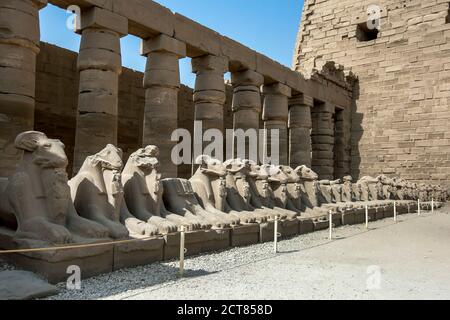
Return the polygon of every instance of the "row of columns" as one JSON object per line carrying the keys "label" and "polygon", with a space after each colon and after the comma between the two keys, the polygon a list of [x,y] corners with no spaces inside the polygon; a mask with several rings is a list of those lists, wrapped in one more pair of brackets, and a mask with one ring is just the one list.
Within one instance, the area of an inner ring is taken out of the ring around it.
{"label": "row of columns", "polygon": [[[326,103],[314,108],[314,98],[301,94],[293,94],[289,87],[280,83],[265,84],[264,76],[252,70],[243,70],[232,73],[234,129],[260,129],[261,117],[267,133],[264,139],[264,146],[269,149],[271,145],[272,130],[279,130],[279,164],[296,167],[304,164],[318,171],[321,176],[327,177],[332,174],[334,139],[333,108]],[[120,38],[128,34],[128,20],[124,17],[103,9],[94,7],[82,13],[80,26],[81,42],[78,60],[79,90],[74,166],[74,172],[78,171],[86,157],[97,152],[109,143],[117,144],[118,88],[119,77],[122,72]],[[0,36],[0,46],[3,50],[0,56],[0,100],[1,106],[0,121],[2,125],[0,129],[0,157],[13,169],[20,155],[12,151],[14,138],[19,132],[33,128],[36,55],[39,51],[39,11],[47,2],[43,0],[27,0],[21,1],[5,0],[0,3],[1,18],[14,33]],[[177,177],[177,167],[171,160],[171,152],[177,142],[171,141],[171,135],[178,125],[178,93],[180,86],[179,59],[186,57],[186,44],[164,34],[142,42],[141,54],[147,58],[144,80],[145,96],[144,126],[142,145],[154,144],[160,147],[160,158],[164,165],[166,177]],[[228,70],[229,64],[227,58],[211,55],[192,58],[192,70],[196,75],[193,99],[195,107],[195,121],[202,121],[202,128],[195,127],[194,137],[201,137],[206,129],[217,129],[224,133],[224,106],[226,98],[224,75]],[[265,150],[264,155],[271,155],[273,150]],[[10,174],[3,170],[0,175]],[[247,141],[246,150],[251,149]],[[265,163],[269,159],[259,159]]]}

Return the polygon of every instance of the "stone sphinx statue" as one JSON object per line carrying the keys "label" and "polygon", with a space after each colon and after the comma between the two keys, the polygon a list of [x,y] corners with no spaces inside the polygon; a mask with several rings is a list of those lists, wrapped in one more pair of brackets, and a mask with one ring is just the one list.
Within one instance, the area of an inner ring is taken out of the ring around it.
{"label": "stone sphinx statue", "polygon": [[[274,167],[270,165],[262,165],[260,166],[251,161],[244,161],[248,165],[245,170],[247,170],[246,176],[250,187],[251,195],[251,201],[250,203],[252,207],[264,211],[269,219],[274,219],[278,217],[283,220],[287,218],[294,218],[298,215],[297,211],[291,211],[284,208],[292,204],[291,203],[287,187],[287,176],[282,172],[280,167]],[[275,190],[271,187],[275,186]]]}
{"label": "stone sphinx statue", "polygon": [[393,193],[394,189],[393,188],[393,180],[385,175],[381,175],[378,177],[380,192],[379,199],[389,200],[393,197]]}
{"label": "stone sphinx statue", "polygon": [[286,208],[289,210],[294,211],[300,213],[302,209],[301,199],[301,195],[302,189],[301,179],[298,172],[294,169],[289,166],[282,166],[283,173],[287,176],[287,190],[289,199]]}
{"label": "stone sphinx statue", "polygon": [[378,193],[377,188],[378,178],[374,178],[369,176],[363,176],[357,183],[361,185],[361,201],[374,201],[378,200]]}
{"label": "stone sphinx statue", "polygon": [[[182,216],[189,217],[193,216],[198,218],[210,228],[217,229],[225,229],[231,227],[229,225],[239,223],[237,217],[227,215],[218,209],[216,210],[207,210],[201,205],[209,203],[212,205],[217,205],[215,197],[213,202],[211,193],[204,195],[201,187],[208,187],[207,178],[203,177],[207,180],[201,180],[200,175],[205,174],[209,176],[214,176],[219,177],[224,175],[225,171],[221,164],[210,161],[199,161],[200,167],[197,176],[193,180],[197,183],[196,189],[202,197],[197,198],[191,181],[184,179],[163,179],[164,191],[163,198],[168,210]],[[224,194],[224,190],[220,190],[222,184],[216,185],[216,192],[213,196],[218,196],[217,201],[221,201]],[[200,186],[203,181],[207,185]]]}
{"label": "stone sphinx statue", "polygon": [[224,163],[227,173],[226,178],[227,196],[226,207],[227,211],[237,212],[237,213],[241,219],[246,219],[250,221],[262,223],[266,222],[271,213],[263,208],[256,208],[252,206],[252,201],[257,201],[257,198],[252,199],[252,193],[255,193],[249,182],[249,172],[250,164],[240,159],[230,159]]}
{"label": "stone sphinx statue", "polygon": [[123,167],[122,156],[122,151],[118,148],[110,144],[96,154],[86,158],[77,175],[72,178],[69,182],[72,199],[77,210],[80,215],[85,218],[96,222],[106,227],[109,231],[109,235],[114,239],[123,239],[129,237],[129,231],[121,222],[121,212],[123,204],[123,188],[121,180],[121,171]]}
{"label": "stone sphinx statue", "polygon": [[103,239],[108,237],[108,230],[100,224],[83,218],[79,216],[72,202],[66,169],[68,162],[63,143],[55,139],[49,139],[43,132],[29,131],[18,135],[15,141],[16,148],[24,151],[23,158],[16,171],[8,181],[1,195],[0,204],[0,214],[16,220],[16,230],[15,239],[21,239],[52,244],[64,244],[74,242],[74,236],[92,239]]}
{"label": "stone sphinx statue", "polygon": [[353,178],[350,176],[347,176],[343,177],[342,191],[341,196],[343,202],[347,202],[348,203],[353,201],[352,188],[352,184]]}
{"label": "stone sphinx statue", "polygon": [[149,146],[135,151],[129,158],[122,173],[125,195],[125,201],[131,215],[154,226],[163,234],[168,234],[177,232],[180,226],[184,226],[190,231],[196,230],[210,227],[206,224],[202,224],[202,220],[194,216],[184,216],[173,213],[167,210],[163,201],[164,187],[161,179],[161,175],[158,171],[159,165],[159,149],[155,146]]}
{"label": "stone sphinx statue", "polygon": [[[300,212],[293,203],[290,195],[288,186],[289,182],[296,184],[295,183],[300,181],[299,176],[295,177],[295,173],[293,169],[287,166],[278,166],[272,165],[268,167],[269,173],[269,178],[270,186],[273,191],[274,205],[275,210],[280,210],[286,218],[293,219],[297,217]],[[290,178],[288,174],[292,176]]]}
{"label": "stone sphinx statue", "polygon": [[[196,172],[189,181],[201,206],[207,211],[218,216],[219,218],[224,220],[232,226],[238,226],[241,222],[238,212],[234,212],[227,207],[226,198],[227,198],[226,175],[227,174],[225,166],[220,161],[207,156],[201,156],[196,159],[196,162],[199,166]],[[251,223],[251,219],[242,218],[242,224]]]}

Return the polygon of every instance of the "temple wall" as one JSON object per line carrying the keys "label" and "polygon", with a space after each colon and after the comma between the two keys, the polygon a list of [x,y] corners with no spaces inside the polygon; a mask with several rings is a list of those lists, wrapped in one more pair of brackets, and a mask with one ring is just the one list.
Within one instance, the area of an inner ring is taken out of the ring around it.
{"label": "temple wall", "polygon": [[[357,75],[359,79],[354,95],[355,99],[352,114],[352,174],[355,178],[367,175],[375,176],[383,173],[415,181],[450,184],[450,134],[449,130],[450,110],[450,45],[449,2],[440,0],[426,1],[417,0],[405,1],[396,0],[382,1],[363,0],[358,2],[351,0],[306,0],[294,60],[295,68],[307,74],[314,68],[320,69],[326,61],[333,61]],[[363,30],[367,20],[367,7],[372,4],[380,5],[381,11],[381,27],[376,39],[370,40],[371,35]]]}

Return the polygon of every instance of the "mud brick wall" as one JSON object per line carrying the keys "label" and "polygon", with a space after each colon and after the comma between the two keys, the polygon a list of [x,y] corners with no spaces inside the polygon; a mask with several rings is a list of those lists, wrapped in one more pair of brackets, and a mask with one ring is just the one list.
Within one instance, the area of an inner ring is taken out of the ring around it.
{"label": "mud brick wall", "polygon": [[[327,61],[333,61],[344,66],[359,76],[352,115],[352,175],[356,177],[366,175],[377,175],[381,173],[400,176],[409,180],[450,184],[450,25],[448,0],[387,0],[383,1],[363,0],[306,0],[293,63],[297,70],[307,73],[314,68],[319,68]],[[382,9],[380,29],[376,39],[364,38],[358,25],[367,26],[367,7],[374,3]]]}
{"label": "mud brick wall", "polygon": [[[74,150],[78,92],[77,53],[45,43],[41,43],[41,50],[37,60],[35,130],[42,131],[50,137],[61,139],[66,146],[66,150],[70,163],[68,169],[71,176],[72,162]],[[142,86],[143,80],[143,73],[124,68],[119,81],[119,104],[118,145],[124,152],[124,160],[128,159],[130,154],[142,146],[143,117],[145,98],[145,93]],[[194,106],[192,99],[193,89],[183,85],[179,92],[178,111],[178,127],[187,129],[193,134]],[[226,128],[232,128],[231,95],[231,89],[228,88],[227,100],[224,119]],[[179,169],[179,177],[189,178],[191,173],[191,165],[182,165]]]}

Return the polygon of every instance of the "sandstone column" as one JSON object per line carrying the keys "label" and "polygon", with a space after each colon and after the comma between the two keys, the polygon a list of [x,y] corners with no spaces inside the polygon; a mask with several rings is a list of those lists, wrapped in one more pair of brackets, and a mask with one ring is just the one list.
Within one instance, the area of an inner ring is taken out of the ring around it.
{"label": "sandstone column", "polygon": [[[291,95],[291,89],[286,85],[279,83],[269,85],[263,85],[263,91],[264,97],[263,114],[264,128],[266,131],[264,145],[267,151],[263,155],[271,157],[272,151],[271,149],[272,145],[271,135],[272,137],[272,130],[279,130],[279,139],[278,143],[279,147],[279,165],[288,165],[289,158],[288,153],[288,135],[287,124],[289,111],[288,100]],[[268,162],[265,158],[264,163]]]}
{"label": "sandstone column", "polygon": [[[245,133],[247,130],[254,129],[253,133],[249,132],[249,136],[256,137],[256,142],[254,146],[250,145],[250,138],[247,138],[244,143],[246,155],[244,158],[258,162],[258,142],[260,122],[260,117],[262,106],[260,88],[264,81],[264,77],[252,70],[248,70],[240,72],[235,72],[231,74],[231,81],[234,89],[232,107],[234,117],[233,122],[234,130],[242,129]],[[236,146],[237,141],[235,136],[233,146],[233,154],[238,157],[237,150],[243,146]],[[256,150],[256,154],[250,154],[251,149]]]}
{"label": "sandstone column", "polygon": [[22,154],[14,146],[14,142],[17,135],[24,131],[32,130],[34,125],[35,88],[36,57],[39,52],[40,39],[39,16],[39,10],[47,5],[47,0],[0,0],[0,7],[0,177],[6,177],[13,173]]}
{"label": "sandstone column", "polygon": [[186,56],[186,45],[178,40],[169,37],[165,35],[161,35],[143,42],[142,49],[142,55],[147,56],[147,62],[144,80],[144,87],[146,90],[146,96],[143,131],[143,145],[155,145],[159,147],[160,151],[160,160],[164,165],[160,168],[164,178],[176,178],[178,175],[177,165],[171,160],[172,149],[176,146],[177,142],[172,142],[171,139],[172,132],[178,128],[178,93],[180,85],[179,59]]}
{"label": "sandstone column", "polygon": [[128,33],[128,20],[124,17],[102,9],[95,7],[81,14],[81,45],[78,60],[78,68],[80,78],[76,138],[75,142],[74,171],[75,175],[86,157],[100,151],[109,143],[117,145],[118,85],[119,76],[122,70],[121,61],[120,38]]}
{"label": "sandstone column", "polygon": [[[194,95],[193,99],[195,106],[195,122],[201,121],[202,128],[201,133],[198,124],[194,129],[194,145],[203,135],[204,131],[211,129],[217,129],[224,133],[224,104],[226,100],[225,90],[224,73],[228,71],[228,61],[226,58],[212,55],[207,55],[192,59],[192,69],[196,76]],[[203,142],[203,148],[210,143],[211,142]]]}
{"label": "sandstone column", "polygon": [[312,152],[311,131],[312,127],[311,108],[313,107],[314,101],[312,97],[303,94],[299,94],[292,97],[289,101],[289,119],[288,126],[289,130],[290,160],[290,166],[293,168],[297,168],[298,166],[305,165],[311,169]]}
{"label": "sandstone column", "polygon": [[312,169],[319,175],[320,179],[334,179],[334,156],[335,134],[335,125],[334,121],[335,107],[328,103],[323,103],[312,108],[312,120],[313,124],[312,135]]}

